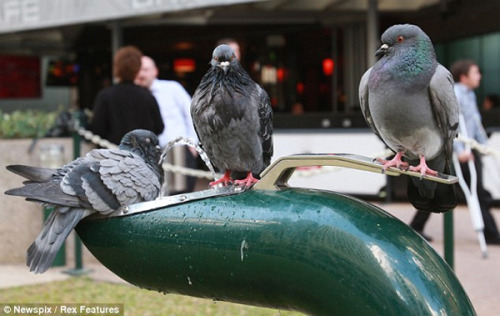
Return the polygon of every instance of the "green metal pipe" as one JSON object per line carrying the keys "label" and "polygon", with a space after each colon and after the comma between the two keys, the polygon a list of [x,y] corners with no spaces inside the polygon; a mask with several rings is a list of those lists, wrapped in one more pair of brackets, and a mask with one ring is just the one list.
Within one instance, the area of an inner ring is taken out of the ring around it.
{"label": "green metal pipe", "polygon": [[[82,243],[79,237],[76,234],[74,240],[74,245],[75,265],[74,269],[67,271],[68,274],[75,275],[80,275],[88,273],[83,267],[82,248]],[[73,158],[76,159],[81,156],[81,137],[78,132],[78,130],[82,123],[82,114],[80,111],[76,111],[73,115],[74,126],[74,130],[72,135],[73,137]]]}
{"label": "green metal pipe", "polygon": [[454,268],[454,227],[453,218],[454,218],[453,214],[454,210],[450,210],[444,214],[443,226],[444,242],[444,259],[453,270]]}
{"label": "green metal pipe", "polygon": [[296,310],[307,314],[326,315],[475,315],[473,306],[452,270],[432,248],[408,226],[379,208],[357,199],[336,193],[314,190],[284,188],[280,190],[251,190],[237,194],[197,199],[168,206],[152,207],[148,210],[110,218],[89,217],[75,228],[88,249],[109,269],[125,280],[137,286],[151,290],[288,310]]}

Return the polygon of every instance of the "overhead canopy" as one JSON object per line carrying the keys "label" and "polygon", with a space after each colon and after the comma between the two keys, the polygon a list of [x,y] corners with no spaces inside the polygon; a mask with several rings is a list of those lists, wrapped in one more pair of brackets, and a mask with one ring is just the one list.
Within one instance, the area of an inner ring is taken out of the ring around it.
{"label": "overhead canopy", "polygon": [[0,53],[18,55],[56,55],[71,54],[76,37],[88,26],[104,26],[117,30],[128,30],[143,26],[180,25],[200,25],[204,26],[227,25],[268,25],[272,24],[291,25],[307,24],[322,25],[332,27],[366,23],[369,37],[378,40],[378,36],[371,34],[377,26],[383,26],[373,20],[377,18],[377,12],[388,21],[418,24],[436,41],[450,40],[452,38],[470,36],[498,30],[498,0],[305,0],[0,0]]}
{"label": "overhead canopy", "polygon": [[68,25],[103,21],[143,16],[154,15],[161,13],[182,11],[216,6],[217,7],[232,4],[245,3],[262,1],[264,0],[136,0],[122,1],[86,0],[87,1],[76,0],[0,0],[0,33],[15,32]]}
{"label": "overhead canopy", "polygon": [[[253,12],[257,11],[265,15],[266,11],[278,11],[286,15],[293,11],[319,12],[346,11],[362,11],[367,9],[369,0],[316,0],[312,1],[294,0],[130,0],[126,1],[112,0],[0,0],[0,34],[88,23],[101,22],[115,20],[160,18],[165,15],[175,18],[187,19],[178,12],[202,9],[210,9],[209,13],[197,11],[197,23],[203,23],[217,17],[218,13],[224,13],[225,7],[229,5],[249,4]],[[417,10],[423,7],[435,4],[440,0],[378,0],[378,6],[381,11]],[[220,17],[227,18],[226,14],[221,14]],[[244,9],[250,9],[246,5]],[[195,24],[195,20],[190,20]]]}

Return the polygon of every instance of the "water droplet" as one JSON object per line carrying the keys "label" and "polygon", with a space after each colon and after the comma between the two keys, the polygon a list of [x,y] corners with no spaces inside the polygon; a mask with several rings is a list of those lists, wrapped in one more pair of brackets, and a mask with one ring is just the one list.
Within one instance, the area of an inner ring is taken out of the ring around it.
{"label": "water droplet", "polygon": [[245,249],[246,251],[249,247],[247,242],[245,241],[247,240],[243,240],[240,247],[240,257],[242,262],[244,261],[245,253]]}

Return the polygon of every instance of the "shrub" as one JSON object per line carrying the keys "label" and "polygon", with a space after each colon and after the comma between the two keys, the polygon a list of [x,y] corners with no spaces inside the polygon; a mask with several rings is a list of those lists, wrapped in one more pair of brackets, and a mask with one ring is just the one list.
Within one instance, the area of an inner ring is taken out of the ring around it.
{"label": "shrub", "polygon": [[58,115],[58,112],[48,112],[32,110],[18,111],[20,110],[9,113],[0,112],[0,138],[27,138],[42,137],[50,128],[54,126]]}

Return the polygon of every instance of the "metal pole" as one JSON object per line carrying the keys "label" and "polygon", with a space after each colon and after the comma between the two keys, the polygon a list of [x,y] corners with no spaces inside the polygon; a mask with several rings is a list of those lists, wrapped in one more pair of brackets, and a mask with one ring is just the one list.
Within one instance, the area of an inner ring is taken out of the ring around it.
{"label": "metal pole", "polygon": [[376,51],[379,36],[378,27],[378,0],[369,0],[368,3],[366,30],[367,38],[367,59],[368,67],[373,66],[376,60],[374,52]]}
{"label": "metal pole", "polygon": [[122,46],[123,38],[122,29],[121,25],[119,21],[113,21],[111,25],[111,41],[112,56],[115,56],[118,49]]}
{"label": "metal pole", "polygon": [[453,214],[454,210],[450,210],[444,214],[444,257],[445,260],[452,269],[454,269],[454,233]]}
{"label": "metal pole", "polygon": [[[75,235],[75,270],[81,270],[83,266],[82,259],[82,247],[81,242],[78,236],[79,235]],[[81,141],[80,136],[77,131],[76,129],[73,133],[73,158],[76,159],[80,157],[81,151]],[[79,121],[78,122],[78,127],[80,124],[80,116],[78,112],[75,116],[75,120]]]}

